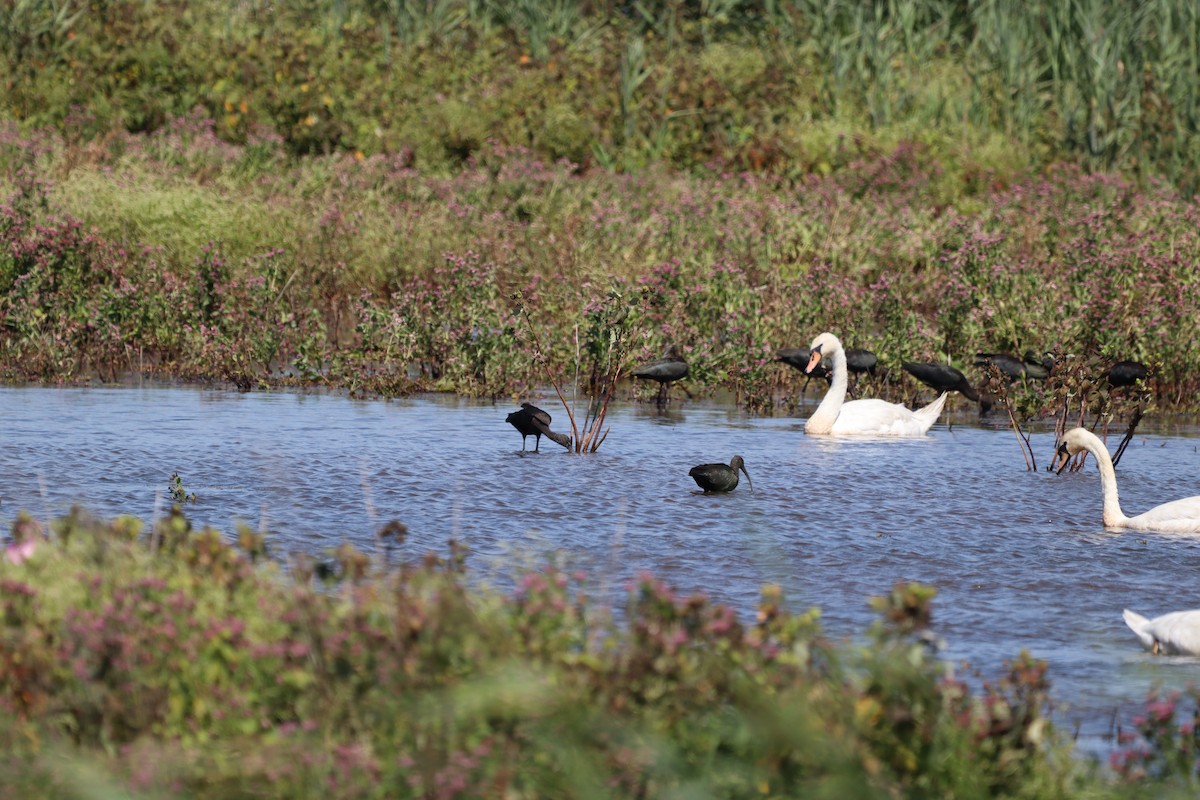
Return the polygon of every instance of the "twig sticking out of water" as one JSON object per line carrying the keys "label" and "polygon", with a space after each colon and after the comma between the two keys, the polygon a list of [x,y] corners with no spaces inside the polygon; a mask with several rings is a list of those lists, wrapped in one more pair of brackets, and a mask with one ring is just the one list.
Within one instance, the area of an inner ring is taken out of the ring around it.
{"label": "twig sticking out of water", "polygon": [[986,368],[986,391],[998,399],[1003,406],[1009,418],[1011,426],[1017,439],[1028,471],[1037,471],[1036,460],[1031,446],[1029,437],[1023,430],[1015,415],[1008,390],[1008,385],[998,367],[989,363]]}
{"label": "twig sticking out of water", "polygon": [[[1154,397],[1150,386],[1141,380],[1133,388],[1114,387],[1105,375],[1106,360],[1096,355],[1082,356],[1066,355],[1059,358],[1047,384],[1052,396],[1052,404],[1061,410],[1056,411],[1055,441],[1059,442],[1070,427],[1086,427],[1106,439],[1109,423],[1129,412],[1129,422],[1126,432],[1113,457],[1114,468],[1134,435],[1135,429],[1145,414],[1154,409]],[[1087,458],[1085,451],[1076,456],[1070,467],[1071,472],[1081,470]],[[1095,419],[1089,427],[1086,421],[1090,415]]]}
{"label": "twig sticking out of water", "polygon": [[1132,439],[1136,428],[1140,421],[1143,415],[1143,409],[1140,405],[1135,410],[1129,424],[1128,428],[1117,449],[1112,459],[1114,467],[1115,468],[1126,448]]}
{"label": "twig sticking out of water", "polygon": [[567,400],[558,381],[550,373],[542,344],[530,317],[527,307],[520,296],[516,298],[532,339],[534,357],[543,368],[570,420],[574,452],[581,454],[595,453],[612,429],[603,426],[618,381],[623,373],[622,366],[629,348],[629,328],[630,306],[618,292],[612,290],[605,300],[593,306],[587,314],[589,324],[582,343],[576,327],[576,368],[572,397],[576,398],[579,390],[579,376],[584,350],[591,358],[588,402],[581,427],[573,403]]}

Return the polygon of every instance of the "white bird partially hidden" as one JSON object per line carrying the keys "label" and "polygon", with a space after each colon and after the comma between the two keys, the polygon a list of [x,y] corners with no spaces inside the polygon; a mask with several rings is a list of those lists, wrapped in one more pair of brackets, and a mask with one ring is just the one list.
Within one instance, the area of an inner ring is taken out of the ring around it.
{"label": "white bird partially hidden", "polygon": [[846,357],[839,339],[831,333],[825,331],[812,341],[810,360],[805,372],[812,372],[825,356],[832,362],[832,383],[815,411],[805,424],[805,432],[814,435],[856,435],[902,437],[924,436],[936,421],[945,403],[947,394],[943,392],[936,400],[924,407],[914,411],[901,404],[892,403],[876,398],[845,401],[848,383],[848,374]]}
{"label": "white bird partially hidden", "polygon": [[1072,429],[1065,434],[1057,450],[1056,458],[1062,460],[1056,471],[1061,473],[1071,458],[1084,449],[1094,456],[1100,473],[1103,497],[1103,523],[1106,527],[1174,533],[1200,533],[1200,496],[1195,496],[1162,504],[1134,517],[1127,516],[1120,507],[1114,464],[1103,442],[1091,432],[1081,427]]}
{"label": "white bird partially hidden", "polygon": [[1185,655],[1200,656],[1200,609],[1172,612],[1150,619],[1144,617],[1126,608],[1123,614],[1126,623],[1134,632],[1147,650],[1157,655]]}

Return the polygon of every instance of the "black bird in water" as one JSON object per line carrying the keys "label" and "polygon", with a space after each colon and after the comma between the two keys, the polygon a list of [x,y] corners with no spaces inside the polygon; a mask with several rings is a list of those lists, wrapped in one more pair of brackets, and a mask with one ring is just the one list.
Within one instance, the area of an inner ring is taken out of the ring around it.
{"label": "black bird in water", "polygon": [[742,471],[746,476],[752,491],[753,486],[748,473],[745,468],[742,456],[736,454],[728,465],[720,463],[697,465],[688,472],[705,494],[727,492],[737,487],[739,481],[738,470]]}
{"label": "black bird in water", "polygon": [[[832,381],[832,364],[826,356],[810,372],[806,372],[811,355],[811,349],[806,347],[784,348],[776,351],[775,362],[786,364],[806,374],[806,380],[802,392],[807,390],[809,381],[814,377],[823,380],[829,385]],[[859,348],[850,348],[845,351],[848,372],[859,374],[868,372],[874,375],[878,357],[871,351]]]}
{"label": "black bird in water", "polygon": [[876,366],[878,362],[877,356],[872,352],[868,350],[860,348],[850,348],[844,350],[848,371],[852,373],[869,373],[874,374]]}
{"label": "black bird in water", "polygon": [[[802,372],[806,371],[811,355],[811,349],[806,347],[791,347],[778,350],[775,357],[775,362],[786,364]],[[823,358],[812,371],[807,373],[808,379],[816,378],[824,380],[828,383],[832,381],[832,365],[828,358]],[[807,380],[804,388],[807,389]]]}
{"label": "black bird in water", "polygon": [[1140,362],[1128,360],[1124,360],[1114,363],[1102,375],[1113,388],[1134,385],[1137,381],[1146,379],[1149,374],[1148,368]]}
{"label": "black bird in water", "polygon": [[981,396],[961,371],[949,365],[938,363],[905,361],[902,365],[903,369],[918,380],[939,392],[956,391],[969,399],[980,404],[980,414],[985,414],[992,408],[992,401],[986,394]]}
{"label": "black bird in water", "polygon": [[657,381],[660,385],[656,401],[660,406],[666,402],[670,384],[688,376],[689,366],[679,354],[675,346],[671,345],[666,348],[661,358],[640,365],[633,369],[631,373],[632,377]]}
{"label": "black bird in water", "polygon": [[541,435],[546,436],[562,446],[569,449],[571,445],[571,437],[550,430],[551,415],[530,403],[526,402],[521,404],[521,409],[510,413],[505,420],[515,427],[522,435],[522,451],[525,451],[527,435],[535,435],[535,453],[539,449]]}

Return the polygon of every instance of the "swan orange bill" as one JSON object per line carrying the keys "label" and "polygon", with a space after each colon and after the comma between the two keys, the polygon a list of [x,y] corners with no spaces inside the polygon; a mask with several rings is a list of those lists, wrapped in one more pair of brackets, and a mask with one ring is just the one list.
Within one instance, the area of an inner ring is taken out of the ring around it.
{"label": "swan orange bill", "polygon": [[1055,450],[1055,459],[1051,466],[1051,470],[1055,471],[1056,475],[1060,475],[1070,461],[1071,456],[1068,450],[1067,444],[1064,442]]}
{"label": "swan orange bill", "polygon": [[821,347],[818,345],[812,348],[808,364],[804,371],[810,374],[821,361],[822,357]]}

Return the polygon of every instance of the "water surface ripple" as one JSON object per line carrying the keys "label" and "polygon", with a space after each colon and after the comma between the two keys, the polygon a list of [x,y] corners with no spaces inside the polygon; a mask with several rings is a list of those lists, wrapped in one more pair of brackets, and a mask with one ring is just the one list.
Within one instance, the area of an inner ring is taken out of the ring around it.
{"label": "water surface ripple", "polygon": [[[939,422],[927,438],[901,441],[832,440],[805,436],[801,418],[755,418],[719,404],[689,403],[662,416],[649,406],[619,405],[610,415],[612,433],[597,455],[581,459],[543,438],[541,453],[520,453],[520,435],[503,420],[512,407],[435,396],[382,402],[321,395],[267,394],[152,387],[144,388],[0,388],[6,423],[0,458],[0,506],[7,524],[22,509],[42,518],[61,515],[76,503],[101,516],[130,512],[148,519],[162,512],[172,471],[200,498],[187,512],[195,520],[231,532],[238,521],[271,530],[275,549],[323,552],[346,540],[370,550],[377,527],[396,518],[409,526],[408,554],[444,551],[450,537],[466,542],[477,570],[560,552],[613,593],[644,569],[652,571],[685,592],[702,591],[748,615],[764,582],[781,584],[793,608],[821,607],[825,629],[834,636],[858,636],[873,619],[865,600],[904,579],[936,585],[935,623],[947,657],[991,676],[1022,650],[1049,661],[1060,723],[1078,729],[1085,747],[1130,721],[1149,687],[1182,687],[1199,675],[1196,658],[1155,658],[1143,652],[1120,618],[1125,606],[1150,616],[1200,605],[1200,536],[1108,532],[1100,524],[1100,486],[1094,465],[1064,476],[1028,472],[1010,429]],[[1144,423],[1117,470],[1123,505],[1131,515],[1170,499],[1199,494],[1200,437],[1188,429],[1156,433]],[[722,496],[701,496],[686,472],[694,464],[728,460],[742,454],[755,486]],[[1051,432],[1034,433],[1033,446],[1043,469],[1054,448]],[[537,401],[554,415],[554,429],[569,430],[565,415],[549,400]]]}

